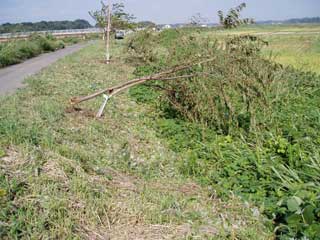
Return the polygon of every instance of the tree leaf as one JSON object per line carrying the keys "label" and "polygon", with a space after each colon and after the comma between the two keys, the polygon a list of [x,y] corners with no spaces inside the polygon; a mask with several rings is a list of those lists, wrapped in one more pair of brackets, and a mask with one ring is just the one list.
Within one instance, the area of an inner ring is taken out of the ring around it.
{"label": "tree leaf", "polygon": [[297,212],[301,210],[300,206],[303,202],[300,198],[293,196],[295,197],[290,198],[287,202],[287,206],[289,211],[292,212]]}
{"label": "tree leaf", "polygon": [[305,223],[312,224],[315,219],[315,217],[314,213],[315,207],[311,205],[308,205],[308,206],[304,208],[303,213],[304,220],[307,222]]}
{"label": "tree leaf", "polygon": [[294,214],[291,215],[286,219],[288,224],[293,226],[298,227],[298,226],[301,222],[302,219],[300,215]]}

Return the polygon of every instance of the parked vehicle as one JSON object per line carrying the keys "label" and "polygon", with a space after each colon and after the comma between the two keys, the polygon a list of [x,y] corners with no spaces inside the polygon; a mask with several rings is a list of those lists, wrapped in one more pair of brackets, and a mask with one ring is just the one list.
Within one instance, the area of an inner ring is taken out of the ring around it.
{"label": "parked vehicle", "polygon": [[124,39],[125,35],[125,32],[121,30],[117,30],[119,31],[116,31],[115,35],[115,39]]}

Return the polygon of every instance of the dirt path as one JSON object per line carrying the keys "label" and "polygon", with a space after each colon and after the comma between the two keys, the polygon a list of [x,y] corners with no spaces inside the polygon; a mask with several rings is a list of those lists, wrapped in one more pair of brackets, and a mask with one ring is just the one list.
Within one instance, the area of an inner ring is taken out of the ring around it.
{"label": "dirt path", "polygon": [[34,58],[28,60],[20,64],[15,65],[0,69],[0,95],[8,94],[13,92],[19,88],[23,87],[23,82],[25,78],[38,72],[42,69],[50,65],[60,59],[81,49],[91,43],[84,44],[78,44],[71,46],[65,48],[52,53],[46,53]]}

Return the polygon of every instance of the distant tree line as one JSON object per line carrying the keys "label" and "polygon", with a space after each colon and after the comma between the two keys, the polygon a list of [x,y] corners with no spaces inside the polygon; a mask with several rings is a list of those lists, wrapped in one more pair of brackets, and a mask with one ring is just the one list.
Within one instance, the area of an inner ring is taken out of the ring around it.
{"label": "distant tree line", "polygon": [[320,17],[315,17],[311,18],[300,18],[290,19],[283,22],[287,23],[292,23],[290,24],[299,23],[320,23]]}
{"label": "distant tree line", "polygon": [[141,21],[137,23],[136,22],[136,26],[142,28],[152,28],[157,27],[157,24],[151,21]]}
{"label": "distant tree line", "polygon": [[39,31],[57,30],[76,29],[81,29],[90,28],[92,27],[90,23],[86,20],[78,19],[79,20],[71,21],[44,21],[32,23],[33,22],[27,22],[12,24],[11,23],[7,23],[0,25],[0,33],[11,33],[18,32]]}
{"label": "distant tree line", "polygon": [[304,18],[297,18],[291,19],[280,21],[268,20],[270,21],[262,21],[256,22],[259,24],[271,24],[275,23],[290,24],[295,24],[312,23],[320,23],[320,17],[313,17],[309,18],[308,17]]}

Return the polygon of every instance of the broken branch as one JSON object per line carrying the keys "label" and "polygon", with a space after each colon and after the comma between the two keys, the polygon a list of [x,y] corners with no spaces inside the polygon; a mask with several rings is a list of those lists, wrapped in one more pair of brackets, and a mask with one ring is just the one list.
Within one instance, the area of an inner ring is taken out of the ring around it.
{"label": "broken branch", "polygon": [[167,75],[175,73],[184,70],[188,69],[194,66],[199,65],[215,60],[215,58],[213,59],[209,59],[199,62],[185,65],[177,66],[171,69],[155,74],[147,76],[140,78],[134,79],[123,84],[113,87],[101,90],[87,96],[81,97],[72,98],[71,101],[72,104],[75,105],[85,101],[87,101],[103,94],[108,94],[109,98],[127,89],[132,87],[147,82],[145,81],[162,80],[172,80],[182,78],[188,78],[199,74],[200,73],[196,74],[181,76],[171,77],[166,77]]}

